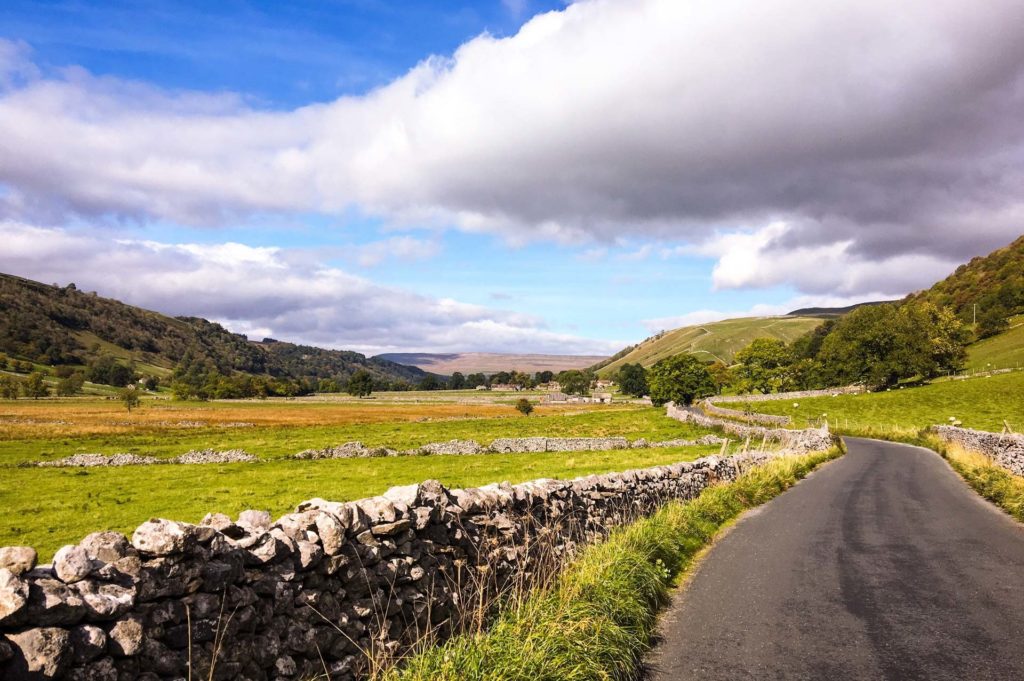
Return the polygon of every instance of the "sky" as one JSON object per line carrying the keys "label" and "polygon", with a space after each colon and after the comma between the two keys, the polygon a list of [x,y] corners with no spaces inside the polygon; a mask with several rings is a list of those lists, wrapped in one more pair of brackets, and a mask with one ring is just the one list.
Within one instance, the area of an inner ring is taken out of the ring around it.
{"label": "sky", "polygon": [[239,332],[374,354],[400,351],[607,354],[664,329],[734,316],[782,314],[794,308],[900,297],[948,275],[960,263],[1010,242],[1024,231],[1024,7],[1018,0],[801,1],[579,0],[245,2],[7,2],[0,4],[0,271],[88,290],[166,313],[207,317]]}

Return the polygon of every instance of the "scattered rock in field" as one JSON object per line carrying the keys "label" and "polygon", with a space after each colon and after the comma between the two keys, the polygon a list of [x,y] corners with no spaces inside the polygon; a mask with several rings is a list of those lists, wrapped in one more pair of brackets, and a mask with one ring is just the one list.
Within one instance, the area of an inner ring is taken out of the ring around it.
{"label": "scattered rock in field", "polygon": [[258,457],[240,449],[235,449],[223,451],[218,451],[210,449],[204,450],[193,450],[167,461],[170,463],[187,464],[228,463],[251,462],[259,461]]}
{"label": "scattered rock in field", "polygon": [[160,459],[127,453],[121,453],[109,455],[83,453],[52,461],[37,462],[36,465],[42,467],[87,467],[141,465],[149,465],[161,463]]}

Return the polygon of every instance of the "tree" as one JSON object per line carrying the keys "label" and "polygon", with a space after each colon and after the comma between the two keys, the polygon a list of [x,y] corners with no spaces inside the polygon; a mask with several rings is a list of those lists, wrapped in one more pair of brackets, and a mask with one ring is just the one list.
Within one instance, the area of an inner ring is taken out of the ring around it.
{"label": "tree", "polygon": [[513,370],[510,374],[509,381],[510,384],[521,390],[533,387],[533,383],[531,377],[526,373]]}
{"label": "tree", "polygon": [[637,397],[642,397],[648,394],[649,390],[647,380],[647,372],[641,364],[632,364],[626,363],[620,369],[617,378],[620,388],[623,393]]}
{"label": "tree", "polygon": [[926,379],[962,368],[966,357],[966,344],[969,334],[965,326],[949,308],[941,308],[929,303],[910,303],[902,305],[886,304],[858,308],[840,319],[832,333],[824,340],[818,359],[826,382],[831,386],[863,382],[875,387],[889,387],[904,379],[915,377]]}
{"label": "tree", "polygon": [[557,379],[564,393],[570,394],[585,395],[589,390],[590,382],[590,378],[580,370],[569,370],[559,373]]}
{"label": "tree", "polygon": [[735,377],[733,373],[727,365],[720,361],[715,361],[707,367],[715,387],[716,394],[722,394],[725,388],[730,386],[735,382]]}
{"label": "tree", "polygon": [[133,408],[139,406],[140,402],[139,392],[134,385],[130,385],[121,389],[118,393],[118,397],[125,405],[129,413],[131,412]]}
{"label": "tree", "polygon": [[49,389],[44,379],[44,375],[39,370],[31,373],[22,383],[22,389],[25,396],[34,399],[38,399],[49,395]]}
{"label": "tree", "polygon": [[336,380],[332,378],[321,378],[317,384],[317,393],[335,393],[340,392],[340,388]]}
{"label": "tree", "polygon": [[0,397],[5,399],[17,400],[20,391],[19,386],[20,381],[10,376],[0,375]]}
{"label": "tree", "polygon": [[466,385],[466,377],[460,372],[457,371],[452,374],[448,385],[450,389],[455,390],[463,389]]}
{"label": "tree", "polygon": [[474,389],[480,386],[487,386],[488,382],[487,377],[482,373],[473,373],[466,376],[465,387],[470,389]]}
{"label": "tree", "polygon": [[758,392],[765,393],[783,391],[792,387],[788,370],[793,360],[791,352],[783,341],[773,338],[757,338],[737,353],[735,359],[738,364],[735,371],[740,383],[740,389],[745,392]]}
{"label": "tree", "polygon": [[532,404],[528,399],[524,398],[520,398],[515,405],[516,410],[523,414],[524,416],[528,416],[533,412],[534,408]]}
{"label": "tree", "polygon": [[102,355],[89,364],[86,373],[86,379],[93,382],[119,387],[123,387],[135,380],[135,373],[132,367],[121,364],[111,355]]}
{"label": "tree", "polygon": [[670,401],[688,406],[696,399],[715,394],[715,386],[710,373],[705,365],[694,356],[685,353],[660,360],[648,372],[648,379],[652,401],[658,406]]}
{"label": "tree", "polygon": [[370,395],[373,389],[373,377],[369,372],[364,369],[358,369],[350,378],[347,385],[347,392],[351,395],[362,398]]}
{"label": "tree", "polygon": [[554,377],[554,373],[548,369],[543,371],[536,372],[535,377],[535,384],[542,384],[551,382]]}
{"label": "tree", "polygon": [[976,330],[977,337],[980,339],[987,338],[998,334],[1006,330],[1009,326],[1009,311],[1000,305],[996,305],[986,309],[979,315]]}
{"label": "tree", "polygon": [[57,395],[65,397],[74,395],[81,391],[84,381],[84,377],[82,373],[78,372],[73,372],[72,374],[60,380],[57,385],[56,391]]}
{"label": "tree", "polygon": [[432,374],[429,374],[419,381],[417,388],[419,390],[428,391],[432,391],[440,389],[443,386],[436,376]]}

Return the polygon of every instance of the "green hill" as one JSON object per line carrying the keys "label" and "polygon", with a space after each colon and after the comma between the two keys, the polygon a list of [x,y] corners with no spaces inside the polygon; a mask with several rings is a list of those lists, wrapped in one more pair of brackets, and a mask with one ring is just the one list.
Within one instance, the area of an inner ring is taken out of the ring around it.
{"label": "green hill", "polygon": [[79,290],[72,284],[65,286],[50,285],[0,273],[0,351],[11,358],[36,364],[82,366],[106,354],[124,362],[133,362],[139,372],[157,376],[167,375],[185,356],[205,358],[224,373],[240,373],[295,380],[327,378],[345,380],[358,369],[365,369],[381,382],[416,382],[428,374],[419,369],[349,351],[331,350],[266,339],[262,342],[254,342],[213,322],[197,317],[171,317]]}
{"label": "green hill", "polygon": [[938,305],[945,305],[953,308],[962,319],[969,322],[973,320],[976,311],[980,319],[983,314],[996,307],[1004,311],[1006,316],[1024,313],[1024,235],[1012,243],[985,256],[974,258],[969,262],[958,267],[953,274],[924,291],[912,294],[906,299],[928,301]]}
{"label": "green hill", "polygon": [[619,353],[609,362],[596,368],[600,376],[613,375],[625,363],[640,363],[647,368],[661,359],[687,351],[709,361],[718,360],[730,364],[735,353],[757,338],[776,338],[789,342],[821,324],[824,319],[816,317],[781,316],[740,318],[684,327],[663,333],[646,340],[623,353]]}
{"label": "green hill", "polygon": [[1007,368],[1016,368],[1024,366],[1024,315],[1010,319],[1010,328],[1006,331],[995,336],[981,340],[968,347],[968,356],[967,369],[973,371],[982,371]]}

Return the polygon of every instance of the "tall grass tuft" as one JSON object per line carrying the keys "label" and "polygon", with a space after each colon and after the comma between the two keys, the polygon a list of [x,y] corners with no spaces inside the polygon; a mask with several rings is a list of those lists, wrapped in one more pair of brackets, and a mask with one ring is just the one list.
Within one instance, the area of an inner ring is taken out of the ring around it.
{"label": "tall grass tuft", "polygon": [[612,532],[607,541],[587,548],[547,586],[509,602],[487,630],[457,636],[441,645],[423,650],[383,676],[386,681],[606,681],[636,678],[640,656],[648,649],[658,610],[667,602],[670,587],[688,568],[700,550],[709,544],[721,527],[747,509],[765,502],[782,492],[820,464],[841,454],[839,448],[827,452],[781,459],[748,472],[734,482],[710,488],[689,503],[672,502],[656,514]]}

